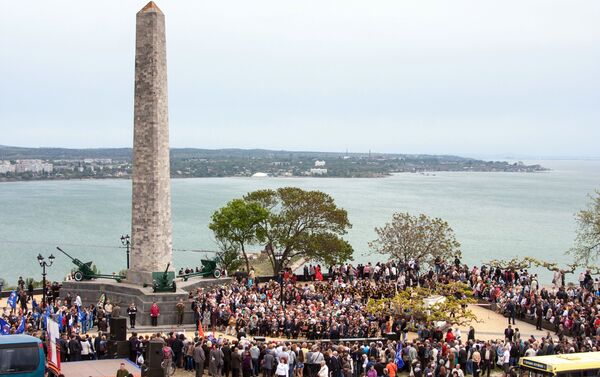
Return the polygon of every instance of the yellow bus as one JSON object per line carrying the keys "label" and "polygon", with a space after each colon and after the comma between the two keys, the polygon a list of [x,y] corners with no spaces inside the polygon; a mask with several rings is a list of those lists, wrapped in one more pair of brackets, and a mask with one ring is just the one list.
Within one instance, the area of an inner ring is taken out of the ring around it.
{"label": "yellow bus", "polygon": [[584,353],[576,353],[527,357],[522,357],[519,361],[521,376],[534,377],[545,377],[549,376],[570,377],[593,377],[600,376],[600,352],[586,352]]}

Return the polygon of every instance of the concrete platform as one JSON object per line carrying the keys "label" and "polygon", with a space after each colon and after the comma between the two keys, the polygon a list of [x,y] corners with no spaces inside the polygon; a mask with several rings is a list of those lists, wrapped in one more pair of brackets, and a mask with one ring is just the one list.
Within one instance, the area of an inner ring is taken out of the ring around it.
{"label": "concrete platform", "polygon": [[127,359],[108,359],[104,360],[99,360],[61,363],[61,372],[67,377],[75,376],[88,377],[114,377],[121,363],[125,363],[125,368],[136,377],[141,377],[141,370],[133,363]]}
{"label": "concrete platform", "polygon": [[124,282],[119,283],[111,279],[99,279],[88,281],[66,281],[62,283],[61,296],[64,297],[69,291],[74,299],[79,294],[84,305],[97,304],[102,292],[114,304],[118,304],[121,308],[121,316],[126,316],[126,310],[131,302],[135,302],[138,312],[136,319],[136,325],[143,326],[150,326],[149,310],[154,301],[158,304],[160,311],[158,322],[159,326],[169,326],[176,323],[176,305],[182,298],[186,304],[184,323],[193,324],[193,314],[191,310],[191,306],[188,302],[188,292],[200,287],[211,287],[229,283],[232,278],[222,278],[218,279],[197,277],[191,278],[186,282],[177,278],[177,292],[152,293],[152,287],[144,287]]}

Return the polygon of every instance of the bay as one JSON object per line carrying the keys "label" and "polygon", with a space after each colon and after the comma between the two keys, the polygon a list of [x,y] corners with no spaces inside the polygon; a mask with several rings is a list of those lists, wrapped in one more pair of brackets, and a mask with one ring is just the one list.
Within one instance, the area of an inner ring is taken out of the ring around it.
{"label": "bay", "polygon": [[[576,224],[574,214],[589,203],[589,194],[600,188],[600,161],[574,161],[529,161],[525,163],[539,163],[553,170],[540,173],[497,173],[443,172],[427,175],[406,173],[378,179],[308,178],[215,178],[177,179],[172,181],[173,247],[175,268],[198,265],[205,254],[188,250],[212,250],[216,248],[211,232],[207,227],[211,214],[230,200],[257,189],[294,186],[309,190],[321,190],[333,196],[339,206],[347,209],[353,227],[346,236],[355,250],[354,260],[360,262],[386,260],[384,256],[371,253],[367,243],[376,237],[373,228],[389,221],[393,213],[400,211],[439,217],[448,221],[462,245],[463,258],[466,263],[477,264],[493,259],[528,256],[567,264],[571,259],[563,253],[572,246]],[[35,258],[40,253],[46,257],[52,253],[56,258],[53,266],[48,269],[48,278],[61,280],[73,267],[70,260],[54,248],[59,246],[83,261],[93,260],[103,273],[117,272],[125,267],[125,252],[121,247],[119,236],[130,233],[131,182],[127,180],[91,180],[87,181],[45,181],[0,183],[0,276],[13,286],[19,276],[41,278],[41,270]],[[549,283],[550,273],[541,269],[542,283]]]}

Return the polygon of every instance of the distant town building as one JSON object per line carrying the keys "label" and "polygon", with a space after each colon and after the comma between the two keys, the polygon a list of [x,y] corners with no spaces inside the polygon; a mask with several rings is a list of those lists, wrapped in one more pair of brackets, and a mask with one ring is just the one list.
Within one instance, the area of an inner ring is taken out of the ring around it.
{"label": "distant town building", "polygon": [[11,164],[11,162],[6,160],[2,160],[1,162],[0,160],[0,174],[14,173],[15,171],[15,165],[13,164]]}
{"label": "distant town building", "polygon": [[53,170],[53,164],[42,160],[34,159],[27,159],[23,160],[16,160],[15,171],[17,173],[22,173],[26,172],[39,173],[45,172],[46,173],[51,173]]}
{"label": "distant town building", "polygon": [[314,164],[315,167],[324,167],[326,164],[327,163],[323,160],[316,160]]}
{"label": "distant town building", "polygon": [[311,168],[309,172],[310,172],[310,175],[326,175],[328,171],[326,168]]}
{"label": "distant town building", "polygon": [[85,159],[82,161],[86,164],[90,164],[94,163],[99,164],[104,164],[104,165],[113,163],[112,162],[112,159],[108,158],[87,158],[89,159]]}

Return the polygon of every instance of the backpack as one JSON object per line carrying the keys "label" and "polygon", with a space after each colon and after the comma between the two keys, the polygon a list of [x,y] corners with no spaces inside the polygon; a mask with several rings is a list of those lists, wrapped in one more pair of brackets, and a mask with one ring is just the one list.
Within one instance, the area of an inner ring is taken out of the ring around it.
{"label": "backpack", "polygon": [[105,353],[107,349],[106,345],[107,347],[106,341],[100,341],[98,349],[98,352]]}

